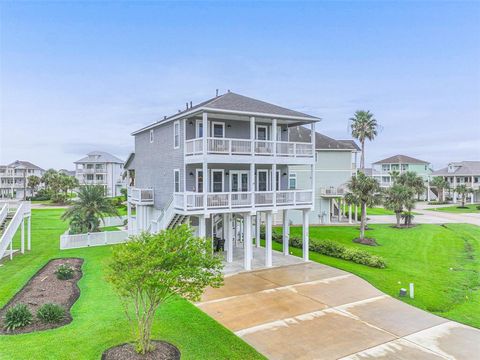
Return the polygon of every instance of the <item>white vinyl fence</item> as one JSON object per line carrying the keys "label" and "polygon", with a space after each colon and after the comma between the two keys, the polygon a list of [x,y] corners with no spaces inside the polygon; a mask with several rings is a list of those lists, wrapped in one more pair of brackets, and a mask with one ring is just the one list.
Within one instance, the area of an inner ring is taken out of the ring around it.
{"label": "white vinyl fence", "polygon": [[68,249],[107,245],[117,244],[126,242],[128,237],[128,231],[110,231],[91,233],[70,235],[67,230],[67,232],[60,236],[60,249]]}
{"label": "white vinyl fence", "polygon": [[102,220],[102,227],[117,226],[122,226],[124,225],[124,221],[129,217],[125,215],[126,216],[116,217],[107,217]]}

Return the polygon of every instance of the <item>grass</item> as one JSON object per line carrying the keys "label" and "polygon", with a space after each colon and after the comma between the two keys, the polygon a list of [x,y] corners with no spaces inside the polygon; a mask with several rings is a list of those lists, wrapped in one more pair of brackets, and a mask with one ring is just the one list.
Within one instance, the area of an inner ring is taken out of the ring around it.
{"label": "grass", "polygon": [[480,205],[480,204],[465,204],[465,208],[461,208],[461,204],[457,204],[457,205],[452,206],[429,209],[430,210],[442,212],[455,213],[480,213],[480,210],[476,207]]}
{"label": "grass", "polygon": [[117,231],[121,230],[119,226],[108,226],[106,227],[102,227],[101,226],[100,231],[104,232],[107,231]]}
{"label": "grass", "polygon": [[[309,253],[311,260],[345,270],[360,276],[382,291],[397,298],[400,287],[408,288],[410,282],[415,283],[415,299],[399,298],[412,305],[449,319],[480,328],[480,227],[466,224],[430,225],[425,224],[408,229],[395,229],[387,225],[371,225],[372,230],[367,231],[367,236],[375,238],[380,246],[372,247],[352,243],[353,238],[358,237],[358,227],[310,227],[310,241],[321,240],[329,240],[336,241],[348,247],[359,248],[384,258],[387,263],[387,269],[376,269],[312,252]],[[301,227],[291,227],[291,236],[302,237]],[[290,252],[301,257],[302,249],[290,247]],[[281,244],[274,242],[274,248],[281,251]]]}
{"label": "grass", "polygon": [[[58,257],[81,257],[85,259],[83,267],[84,277],[78,282],[82,294],[72,308],[73,323],[60,328],[28,334],[0,336],[0,359],[18,360],[23,359],[100,359],[102,352],[108,348],[132,340],[129,325],[126,320],[119,300],[103,277],[105,263],[111,255],[111,247],[97,247],[59,251],[59,236],[67,229],[67,224],[59,220],[63,209],[33,209],[32,214],[32,250],[28,254],[15,256],[13,261],[6,260],[0,270],[0,307],[4,306],[15,293],[50,259]],[[154,339],[163,339],[176,345],[182,353],[182,359],[264,359],[254,349],[187,301],[179,300],[167,304],[159,310],[153,328]],[[19,237],[17,233],[15,248],[19,248]]]}
{"label": "grass", "polygon": [[395,215],[395,213],[393,211],[385,209],[386,208],[380,207],[374,207],[372,208],[367,208],[367,215]]}

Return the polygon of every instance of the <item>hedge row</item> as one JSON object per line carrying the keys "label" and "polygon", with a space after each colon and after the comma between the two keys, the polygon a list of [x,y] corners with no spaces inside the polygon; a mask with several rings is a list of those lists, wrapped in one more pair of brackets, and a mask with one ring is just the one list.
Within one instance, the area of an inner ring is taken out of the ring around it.
{"label": "hedge row", "polygon": [[[385,268],[386,266],[384,259],[376,255],[373,255],[366,251],[360,249],[348,248],[338,243],[328,240],[322,240],[320,241],[316,240],[314,241],[310,241],[309,250],[325,255],[333,257],[376,268]],[[302,239],[297,237],[290,237],[289,242],[290,246],[297,248],[302,248]],[[282,243],[282,235],[273,232],[272,236],[272,240],[279,243]]]}

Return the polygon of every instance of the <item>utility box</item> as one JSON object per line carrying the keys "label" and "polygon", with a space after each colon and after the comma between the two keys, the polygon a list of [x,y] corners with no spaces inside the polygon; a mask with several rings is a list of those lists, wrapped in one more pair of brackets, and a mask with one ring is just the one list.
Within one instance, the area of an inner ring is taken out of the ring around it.
{"label": "utility box", "polygon": [[407,290],[405,288],[401,288],[399,292],[399,296],[402,297],[408,296],[407,295]]}

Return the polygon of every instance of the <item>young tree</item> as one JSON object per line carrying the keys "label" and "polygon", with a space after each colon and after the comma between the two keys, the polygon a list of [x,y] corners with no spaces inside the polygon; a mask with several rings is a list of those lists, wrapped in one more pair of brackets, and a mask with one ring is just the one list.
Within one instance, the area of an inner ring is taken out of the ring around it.
{"label": "young tree", "polygon": [[113,286],[123,303],[126,316],[131,323],[137,352],[144,354],[153,349],[151,342],[151,330],[156,311],[161,305],[170,300],[182,297],[192,301],[198,301],[206,286],[218,287],[222,285],[223,279],[221,258],[213,254],[211,241],[194,237],[190,229],[186,224],[176,228],[163,231],[157,234],[143,233],[137,236],[133,236],[125,244],[114,247],[113,252],[113,257],[107,268],[107,279]]}
{"label": "young tree", "polygon": [[373,114],[369,111],[359,110],[355,112],[353,117],[349,119],[351,122],[351,130],[352,136],[360,141],[361,145],[361,150],[360,171],[364,173],[365,163],[365,140],[367,139],[371,141],[377,136],[378,125],[376,120]]}
{"label": "young tree", "polygon": [[458,185],[455,189],[455,192],[461,196],[461,203],[462,203],[461,207],[465,207],[466,194],[474,192],[473,191],[473,190],[469,188],[464,184],[460,184],[462,185]]}
{"label": "young tree", "polygon": [[438,200],[441,201],[445,201],[444,190],[449,188],[449,183],[441,176],[435,176],[430,182],[430,186],[435,187],[437,190]]}
{"label": "young tree", "polygon": [[108,216],[119,216],[118,210],[109,199],[104,196],[104,190],[102,186],[86,185],[79,188],[78,199],[73,206],[69,207],[62,216],[62,220],[70,220],[71,228],[71,233],[78,233],[78,231],[86,229],[89,232],[95,232],[99,231],[100,221],[101,220]]}
{"label": "young tree", "polygon": [[386,190],[384,200],[384,204],[385,208],[394,211],[396,215],[396,226],[400,228],[400,223],[402,216],[402,212],[404,211],[404,207],[409,204],[414,195],[413,191],[407,187],[399,184],[395,184]]}
{"label": "young tree", "polygon": [[41,180],[40,177],[33,175],[32,175],[27,178],[28,183],[28,187],[29,187],[31,191],[31,194],[33,197],[36,191],[36,190],[40,184]]}
{"label": "young tree", "polygon": [[360,239],[360,243],[365,240],[366,216],[366,210],[367,206],[373,206],[379,204],[381,201],[381,190],[378,181],[370,177],[367,177],[363,172],[359,172],[356,176],[352,177],[347,186],[348,191],[345,197],[346,203],[360,205],[361,209]]}

